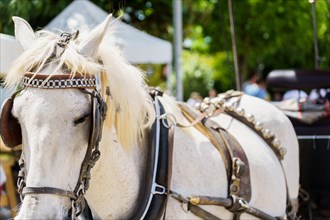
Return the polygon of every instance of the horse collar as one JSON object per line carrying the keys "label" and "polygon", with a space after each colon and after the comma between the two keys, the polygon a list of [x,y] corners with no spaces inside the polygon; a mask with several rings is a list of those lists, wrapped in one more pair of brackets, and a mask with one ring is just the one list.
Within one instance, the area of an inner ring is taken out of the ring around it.
{"label": "horse collar", "polygon": [[169,131],[166,119],[160,116],[165,115],[165,110],[158,97],[164,93],[154,89],[150,89],[149,93],[153,99],[155,109],[157,117],[149,133],[147,162],[145,176],[145,183],[141,184],[138,204],[132,213],[130,219],[160,219],[164,212],[167,202],[170,185],[171,173],[169,168],[171,165],[171,147]]}

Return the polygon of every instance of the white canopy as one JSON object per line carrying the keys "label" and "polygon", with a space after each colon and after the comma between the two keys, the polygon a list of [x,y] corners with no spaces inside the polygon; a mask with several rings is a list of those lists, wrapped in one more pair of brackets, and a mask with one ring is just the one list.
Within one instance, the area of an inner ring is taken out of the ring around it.
{"label": "white canopy", "polygon": [[8,70],[11,64],[22,52],[21,46],[15,38],[15,37],[8,35],[0,33],[0,73],[2,74],[7,73]]}
{"label": "white canopy", "polygon": [[[20,45],[13,36],[8,35],[0,33],[0,71],[1,77],[8,72],[9,68],[12,63],[22,52],[21,46]],[[12,94],[13,90],[4,89],[1,85],[0,88],[0,106],[2,106],[3,101],[8,98]]]}
{"label": "white canopy", "polygon": [[[105,42],[113,43],[121,48],[124,55],[128,60],[134,63],[172,63],[172,44],[166,41],[147,34],[128,25],[122,22],[118,21],[116,23],[116,31],[110,36],[105,37]],[[57,31],[67,31],[84,27],[93,27],[102,22],[108,14],[104,11],[88,0],[75,0],[50,22],[45,28],[46,30]]]}

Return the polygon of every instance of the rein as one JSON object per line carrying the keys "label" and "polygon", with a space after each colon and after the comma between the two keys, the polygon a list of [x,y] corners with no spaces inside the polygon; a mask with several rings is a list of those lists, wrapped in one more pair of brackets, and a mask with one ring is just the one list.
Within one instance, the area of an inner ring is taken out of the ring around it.
{"label": "rein", "polygon": [[[25,88],[30,87],[44,89],[78,89],[82,92],[90,95],[92,105],[92,119],[88,147],[86,151],[85,157],[82,163],[78,181],[74,190],[75,191],[70,191],[62,189],[50,187],[27,187],[25,181],[26,173],[24,161],[22,157],[19,161],[20,170],[18,176],[17,186],[22,200],[26,194],[50,194],[67,197],[71,199],[70,219],[75,219],[84,211],[86,202],[84,196],[89,187],[89,183],[91,176],[91,170],[100,156],[99,145],[101,138],[103,123],[106,117],[107,106],[100,94],[96,89],[96,81],[95,77],[87,75],[85,76],[80,75],[72,76],[70,74],[50,75],[28,73],[24,75],[22,82]],[[94,89],[91,91],[85,90],[87,89]]]}

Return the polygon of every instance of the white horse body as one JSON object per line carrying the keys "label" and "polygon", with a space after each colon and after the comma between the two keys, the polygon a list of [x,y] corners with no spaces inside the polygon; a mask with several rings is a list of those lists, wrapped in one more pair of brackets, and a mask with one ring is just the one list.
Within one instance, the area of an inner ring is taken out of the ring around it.
{"label": "white horse body", "polygon": [[[142,164],[145,158],[145,146],[133,146],[127,153],[115,140],[115,136],[108,136],[102,147],[102,157],[96,166],[93,175],[91,187],[87,193],[87,197],[96,213],[98,213],[101,219],[118,218],[124,218],[135,205],[138,193],[139,185],[143,181],[140,174],[144,171]],[[175,131],[172,186],[173,190],[186,196],[197,195],[209,195],[223,197],[227,197],[227,189],[228,185],[225,168],[220,155],[216,148],[211,144],[207,138],[194,128],[181,128],[177,127]],[[284,216],[286,205],[286,186],[284,173],[278,159],[267,144],[253,131],[245,125],[226,115],[221,115],[213,118],[236,137],[242,146],[248,158],[251,171],[252,198],[250,204],[274,216]],[[250,112],[254,112],[257,120],[268,118],[273,119],[265,121],[265,127],[272,125],[272,131],[283,140],[282,146],[287,147],[288,151],[286,158],[297,158],[293,160],[284,159],[283,165],[288,177],[288,186],[291,200],[297,198],[298,190],[298,150],[296,140],[291,138],[295,134],[292,127],[288,125],[288,119],[277,109],[268,103],[256,98],[248,96],[243,96],[240,106]],[[172,199],[168,202],[167,214],[168,219],[186,219],[197,218],[193,214],[184,212],[179,201]],[[167,111],[173,113],[177,119],[182,119],[181,124],[188,124],[175,105],[169,98],[161,99]],[[228,219],[233,215],[224,209],[217,207],[204,207],[224,219]],[[257,105],[261,112],[257,113],[258,109],[252,108]],[[246,215],[247,220],[252,218]],[[109,214],[109,206],[112,210]],[[119,146],[113,148],[114,144]],[[116,175],[115,179],[111,178]]]}
{"label": "white horse body", "polygon": [[[130,131],[130,126],[144,127],[140,124],[136,125],[132,123],[125,126],[117,123],[122,119],[132,122],[135,114],[144,114],[139,122],[142,123],[146,114],[150,115],[149,127],[154,117],[153,112],[145,109],[151,102],[147,95],[134,95],[138,92],[134,88],[144,89],[136,75],[130,71],[135,68],[125,62],[117,63],[115,57],[105,57],[106,50],[111,52],[116,49],[100,48],[100,56],[105,66],[114,72],[121,71],[118,75],[112,73],[100,78],[110,84],[111,96],[106,99],[109,107],[108,116],[103,132],[103,137],[100,143],[101,157],[92,170],[92,177],[86,197],[96,219],[126,219],[137,204],[140,184],[143,184],[143,176],[147,152],[146,141],[138,139],[129,146],[125,146],[125,134],[130,141],[130,134],[121,131]],[[72,191],[77,181],[81,164],[88,142],[89,123],[71,125],[72,117],[79,118],[88,112],[88,96],[76,90],[54,91],[35,88],[28,88],[15,99],[13,115],[19,119],[23,132],[23,148],[27,169],[27,186],[50,186]],[[297,198],[299,185],[298,145],[293,128],[288,119],[277,109],[270,104],[259,99],[244,95],[239,104],[245,111],[253,114],[257,120],[263,122],[265,128],[269,128],[281,142],[281,146],[288,150],[283,162],[283,170],[281,163],[266,142],[247,126],[224,114],[212,118],[231,133],[241,144],[249,160],[252,192],[250,205],[274,216],[285,216],[287,191],[286,186],[286,178],[291,201]],[[171,189],[185,196],[200,195],[228,197],[228,186],[225,166],[218,151],[209,140],[193,127],[182,128],[176,127],[174,138],[173,169]],[[48,219],[56,218],[61,219],[65,217],[70,206],[70,199],[65,197],[41,194],[43,195],[26,195],[19,213],[15,219],[33,219],[37,218]],[[170,197],[167,206],[166,219],[192,219],[198,217],[182,209],[182,204]],[[108,23],[108,19],[86,38],[88,43],[81,43],[77,47],[79,51],[89,51],[85,48],[97,48],[104,34],[104,30]],[[172,113],[181,124],[189,124],[173,100],[166,95],[160,99],[167,112]],[[16,35],[23,46],[28,44],[26,40],[35,40],[23,21],[16,20]],[[223,219],[228,219],[233,215],[223,207],[209,206],[202,207]],[[54,66],[41,67],[39,72],[50,74]],[[136,85],[124,84],[126,79],[136,81]],[[134,104],[144,99],[146,103],[139,107]],[[126,108],[136,112],[124,115]],[[250,215],[244,214],[241,219],[251,219]],[[6,83],[14,84],[13,75]],[[25,34],[18,34],[21,30]],[[72,50],[71,46],[65,50]],[[31,71],[27,68],[23,71]]]}

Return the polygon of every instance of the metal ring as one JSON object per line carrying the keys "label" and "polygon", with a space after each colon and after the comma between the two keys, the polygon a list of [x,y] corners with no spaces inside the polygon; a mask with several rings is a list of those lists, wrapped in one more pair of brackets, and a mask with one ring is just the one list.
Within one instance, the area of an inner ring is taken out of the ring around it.
{"label": "metal ring", "polygon": [[182,208],[185,213],[189,213],[190,211],[188,203],[188,201],[182,201]]}
{"label": "metal ring", "polygon": [[[177,125],[177,121],[175,117],[172,113],[166,113],[162,115],[158,118],[161,119],[162,119],[162,123],[164,127],[169,128],[173,126],[176,126]],[[172,123],[171,125],[167,122],[171,121]]]}

